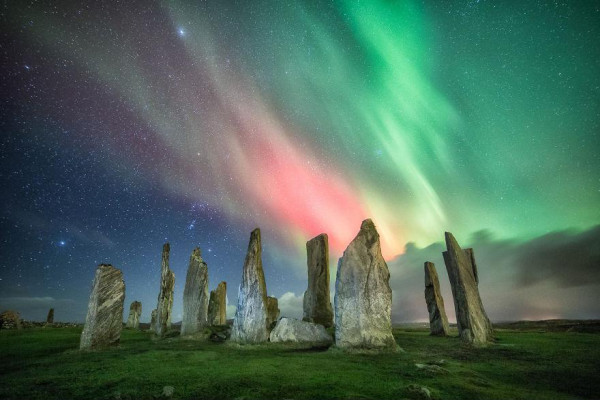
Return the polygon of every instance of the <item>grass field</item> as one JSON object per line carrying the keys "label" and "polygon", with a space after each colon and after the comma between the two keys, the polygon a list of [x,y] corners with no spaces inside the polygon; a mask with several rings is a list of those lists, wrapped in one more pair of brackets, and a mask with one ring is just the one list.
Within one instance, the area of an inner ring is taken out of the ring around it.
{"label": "grass field", "polygon": [[304,350],[282,345],[240,346],[174,338],[154,342],[149,333],[124,329],[120,346],[102,351],[77,352],[81,328],[32,328],[19,331],[0,331],[0,399],[69,399],[73,398],[130,399],[161,399],[164,386],[174,387],[172,398],[199,399],[412,399],[424,398],[412,385],[427,387],[433,399],[555,399],[600,398],[600,334],[585,333],[497,330],[497,344],[487,348],[475,349],[462,345],[458,339],[430,337],[425,329],[395,329],[396,340],[404,351],[394,354],[349,354],[334,350]]}

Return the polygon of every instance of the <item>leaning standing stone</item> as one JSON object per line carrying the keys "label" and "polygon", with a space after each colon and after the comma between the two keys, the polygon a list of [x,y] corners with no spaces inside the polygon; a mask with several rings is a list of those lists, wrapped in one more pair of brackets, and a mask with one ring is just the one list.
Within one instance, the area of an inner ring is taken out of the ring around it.
{"label": "leaning standing stone", "polygon": [[226,291],[227,286],[225,281],[220,282],[215,290],[211,291],[210,296],[208,310],[208,323],[211,325],[226,325]]}
{"label": "leaning standing stone", "polygon": [[333,324],[333,312],[330,297],[329,258],[328,245],[328,236],[325,234],[320,234],[306,243],[307,255],[308,279],[308,289],[304,292],[303,307],[303,320],[320,324],[326,327],[331,327]]}
{"label": "leaning standing stone", "polygon": [[338,264],[335,299],[335,329],[336,346],[351,349],[383,349],[396,350],[396,344],[392,334],[391,317],[392,292],[389,283],[390,276],[387,265],[381,253],[379,236],[372,221],[368,219],[363,221],[359,233],[346,249]]}
{"label": "leaning standing stone", "polygon": [[46,323],[48,325],[52,325],[54,322],[54,308],[50,308],[49,313],[48,311]]}
{"label": "leaning standing stone", "polygon": [[127,328],[138,329],[139,325],[139,321],[142,313],[142,306],[141,302],[137,301],[131,302],[129,314],[126,326]]}
{"label": "leaning standing stone", "polygon": [[173,302],[173,297],[175,278],[174,272],[169,269],[169,258],[170,246],[168,242],[163,246],[161,266],[161,275],[160,288],[157,305],[157,312],[156,323],[154,327],[154,331],[157,336],[164,336],[171,326],[171,314]]}
{"label": "leaning standing stone", "polygon": [[251,234],[247,253],[243,269],[242,282],[239,288],[238,297],[238,302],[231,337],[232,341],[240,343],[260,343],[268,341],[269,333],[267,327],[267,294],[266,287],[262,265],[261,251],[261,238],[260,231],[257,227]]}
{"label": "leaning standing stone", "polygon": [[425,297],[429,315],[431,335],[443,336],[447,336],[449,331],[449,327],[439,283],[437,272],[434,264],[430,262],[424,262],[425,280]]}
{"label": "leaning standing stone", "polygon": [[267,327],[270,332],[274,327],[278,319],[280,314],[280,310],[278,307],[278,299],[274,297],[268,296],[267,299]]}
{"label": "leaning standing stone", "polygon": [[89,349],[118,344],[123,325],[123,307],[125,295],[125,284],[122,277],[122,272],[111,265],[101,264],[96,271],[88,306],[88,310],[85,324],[80,341],[80,349]]}
{"label": "leaning standing stone", "polygon": [[208,288],[209,284],[208,279],[208,271],[207,264],[202,260],[200,249],[195,247],[190,258],[186,279],[183,302],[183,316],[181,330],[181,335],[188,335],[196,333],[203,329],[208,323],[208,313],[209,293]]}
{"label": "leaning standing stone", "polygon": [[478,277],[477,268],[474,257],[473,249],[461,249],[453,235],[446,231],[445,236],[447,248],[443,255],[452,289],[460,339],[464,341],[476,345],[483,345],[493,340],[493,329],[484,309],[478,289]]}

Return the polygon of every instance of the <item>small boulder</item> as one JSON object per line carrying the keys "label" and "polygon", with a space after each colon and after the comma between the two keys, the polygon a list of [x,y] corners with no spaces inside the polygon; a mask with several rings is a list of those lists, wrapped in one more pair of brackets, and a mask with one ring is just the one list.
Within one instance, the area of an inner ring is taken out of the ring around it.
{"label": "small boulder", "polygon": [[422,399],[431,399],[431,393],[430,389],[424,386],[422,386],[414,384],[411,384],[407,386],[407,391],[417,398]]}
{"label": "small boulder", "polygon": [[162,395],[167,398],[169,398],[173,396],[174,392],[174,387],[172,386],[164,386],[163,389]]}
{"label": "small boulder", "polygon": [[311,343],[326,345],[332,344],[333,340],[331,336],[322,325],[290,318],[282,317],[277,323],[275,327],[270,334],[270,342],[277,342]]}

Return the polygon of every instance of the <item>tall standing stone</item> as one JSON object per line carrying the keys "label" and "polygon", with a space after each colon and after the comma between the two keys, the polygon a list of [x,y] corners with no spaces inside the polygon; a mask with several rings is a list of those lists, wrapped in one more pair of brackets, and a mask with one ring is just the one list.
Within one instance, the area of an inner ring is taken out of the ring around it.
{"label": "tall standing stone", "polygon": [[392,292],[389,283],[390,276],[387,265],[381,253],[379,235],[372,221],[368,219],[363,221],[359,233],[349,245],[344,252],[338,263],[335,299],[335,330],[336,346],[349,349],[356,348],[395,350],[396,344],[392,334],[391,317]]}
{"label": "tall standing stone", "polygon": [[47,317],[46,324],[50,325],[54,323],[54,308],[50,308],[49,313],[48,311]]}
{"label": "tall standing stone", "polygon": [[157,315],[157,309],[153,309],[151,313],[151,319],[150,326],[148,330],[151,332],[154,332],[156,327]]}
{"label": "tall standing stone", "polygon": [[211,291],[210,296],[208,310],[208,323],[211,325],[226,325],[226,294],[227,286],[225,281],[220,282],[215,290]]}
{"label": "tall standing stone", "polygon": [[278,307],[278,299],[274,297],[268,296],[267,299],[267,327],[270,332],[274,326],[278,319],[280,314],[280,310]]}
{"label": "tall standing stone", "polygon": [[203,260],[201,256],[201,252],[199,248],[195,248],[190,258],[186,279],[183,302],[183,316],[181,330],[181,335],[187,335],[196,333],[202,330],[208,323],[209,290],[208,273],[207,265]]}
{"label": "tall standing stone", "polygon": [[429,315],[431,335],[443,336],[447,336],[449,332],[449,327],[439,283],[438,277],[434,263],[428,262],[424,262],[425,280],[425,297]]}
{"label": "tall standing stone", "polygon": [[447,249],[443,255],[451,286],[455,307],[459,336],[463,341],[477,345],[483,345],[493,340],[493,329],[484,309],[478,289],[478,276],[476,263],[474,257],[473,249],[461,249],[453,235],[446,231],[445,238]]}
{"label": "tall standing stone", "polygon": [[102,264],[97,267],[88,306],[87,315],[85,325],[80,340],[80,349],[89,349],[118,344],[123,325],[123,307],[125,295],[125,284],[120,270],[115,268],[112,265]]}
{"label": "tall standing stone", "polygon": [[326,327],[331,327],[333,324],[333,311],[330,299],[329,255],[328,248],[328,236],[325,234],[320,234],[306,243],[307,255],[308,279],[308,287],[304,294],[303,305],[303,320],[320,324]]}
{"label": "tall standing stone", "polygon": [[135,301],[131,303],[127,322],[126,326],[127,328],[138,329],[139,327],[139,323],[142,312],[142,303],[138,301]]}
{"label": "tall standing stone", "polygon": [[256,228],[251,234],[247,253],[243,269],[242,282],[239,288],[238,297],[238,302],[231,335],[231,340],[240,343],[259,343],[266,342],[270,336],[267,327],[267,294],[266,287],[262,265],[261,248],[261,240],[260,229]]}
{"label": "tall standing stone", "polygon": [[163,246],[161,266],[161,274],[160,289],[158,297],[156,323],[154,329],[155,334],[159,336],[164,336],[171,326],[171,316],[175,278],[174,272],[169,269],[169,260],[170,246],[168,242]]}

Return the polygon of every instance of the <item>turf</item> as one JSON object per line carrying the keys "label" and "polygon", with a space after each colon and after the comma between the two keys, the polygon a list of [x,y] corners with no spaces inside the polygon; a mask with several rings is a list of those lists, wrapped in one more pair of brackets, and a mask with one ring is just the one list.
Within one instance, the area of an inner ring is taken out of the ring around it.
{"label": "turf", "polygon": [[[19,331],[0,331],[0,399],[69,399],[73,398],[128,399],[161,399],[164,386],[173,386],[173,398],[192,399],[384,399],[421,398],[418,392],[410,390],[410,385],[427,386],[433,399],[559,399],[600,398],[600,334],[563,332],[526,332],[511,330],[497,330],[497,343],[489,347],[477,349],[462,345],[458,339],[432,337],[423,329],[395,329],[396,340],[404,351],[393,354],[349,354],[333,349],[300,349],[282,345],[241,346],[176,338],[154,341],[148,333],[124,329],[120,347],[91,352],[78,352],[80,328],[32,328]],[[428,371],[427,367],[419,369],[414,364],[437,365],[437,371]]]}

